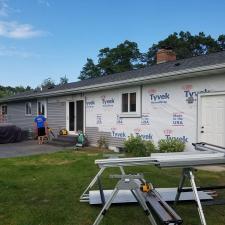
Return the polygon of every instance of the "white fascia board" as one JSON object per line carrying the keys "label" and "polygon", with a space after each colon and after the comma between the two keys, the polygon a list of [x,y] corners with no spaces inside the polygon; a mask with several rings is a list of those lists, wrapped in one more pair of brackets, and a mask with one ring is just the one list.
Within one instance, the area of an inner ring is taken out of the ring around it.
{"label": "white fascia board", "polygon": [[214,70],[225,69],[225,63],[221,63],[223,64],[218,64],[207,66],[198,67],[194,68],[171,72],[152,75],[130,79],[129,79],[118,81],[104,83],[92,85],[85,87],[72,88],[67,90],[61,90],[44,93],[37,94],[31,95],[27,97],[20,97],[7,100],[3,101],[0,100],[0,102],[7,102],[20,100],[27,99],[45,97],[49,97],[56,96],[65,95],[73,93],[73,94],[81,92],[88,92],[106,89],[115,87],[117,88],[121,86],[126,86],[144,82],[144,83],[154,81],[154,82],[162,80],[173,79],[178,79],[192,77],[194,73],[200,73],[198,72],[206,73]]}

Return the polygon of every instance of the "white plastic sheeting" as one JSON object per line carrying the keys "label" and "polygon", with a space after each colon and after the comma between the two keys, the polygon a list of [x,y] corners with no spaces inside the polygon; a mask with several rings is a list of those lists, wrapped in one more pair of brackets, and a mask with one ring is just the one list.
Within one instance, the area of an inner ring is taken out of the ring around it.
{"label": "white plastic sheeting", "polygon": [[[113,203],[136,203],[137,201],[133,195],[132,194],[130,190],[119,190],[118,194],[114,200],[113,199]],[[160,195],[164,201],[174,201],[177,192],[177,188],[156,188],[156,190]],[[100,191],[90,191],[89,194],[89,204],[102,204],[101,196],[100,195]],[[180,197],[180,201],[194,201],[194,196],[193,192],[182,192]],[[207,193],[208,192],[199,191],[198,192],[200,200],[211,200],[214,198]],[[109,198],[113,190],[104,190],[103,192],[104,194],[105,200],[106,202]]]}
{"label": "white plastic sheeting", "polygon": [[[173,138],[179,139],[186,143],[187,148],[192,143],[197,141],[197,98],[199,93],[207,93],[225,90],[225,75],[213,75],[196,78],[192,78],[180,80],[175,80],[168,82],[164,82],[139,86],[104,91],[92,93],[86,95],[86,127],[98,127],[99,131],[110,132],[112,137],[121,138],[128,138],[131,134],[140,136],[145,140],[152,140],[156,142],[160,139],[164,138],[168,139]],[[121,113],[121,99],[122,93],[126,93],[129,92],[137,92],[137,112],[132,114],[125,114]]]}

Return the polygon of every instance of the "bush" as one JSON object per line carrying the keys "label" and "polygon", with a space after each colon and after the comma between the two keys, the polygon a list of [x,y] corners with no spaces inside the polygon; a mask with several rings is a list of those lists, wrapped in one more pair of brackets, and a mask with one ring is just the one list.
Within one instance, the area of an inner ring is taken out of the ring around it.
{"label": "bush", "polygon": [[158,143],[158,147],[160,152],[180,152],[184,151],[185,145],[185,143],[179,140],[175,139],[160,139]]}
{"label": "bush", "polygon": [[108,148],[108,144],[107,143],[106,138],[101,136],[97,142],[98,143],[98,147],[101,149],[104,148]]}
{"label": "bush", "polygon": [[156,150],[154,143],[150,141],[144,141],[140,138],[142,137],[135,137],[132,135],[124,142],[125,150],[125,151],[135,156],[148,156],[153,152]]}
{"label": "bush", "polygon": [[158,151],[157,150],[157,149],[155,145],[152,141],[144,141],[145,149],[147,157],[148,156],[152,155],[150,154]]}

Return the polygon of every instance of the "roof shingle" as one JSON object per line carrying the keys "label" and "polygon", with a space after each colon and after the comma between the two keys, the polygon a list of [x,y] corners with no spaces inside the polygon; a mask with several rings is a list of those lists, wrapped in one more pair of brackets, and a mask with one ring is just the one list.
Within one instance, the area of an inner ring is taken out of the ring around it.
{"label": "roof shingle", "polygon": [[26,97],[38,95],[41,93],[46,94],[44,93],[49,93],[57,91],[86,87],[93,85],[101,84],[105,84],[111,82],[127,80],[137,78],[143,78],[147,76],[155,75],[169,72],[173,72],[187,69],[191,69],[199,67],[207,66],[225,63],[225,50],[220,52],[214,53],[206,55],[199,56],[163,63],[145,67],[140,69],[118,73],[90,79],[70,83],[62,85],[59,85],[55,87],[50,89],[46,89],[38,92],[32,91],[21,93],[16,95],[1,99],[0,98],[1,102],[5,100],[11,100]]}

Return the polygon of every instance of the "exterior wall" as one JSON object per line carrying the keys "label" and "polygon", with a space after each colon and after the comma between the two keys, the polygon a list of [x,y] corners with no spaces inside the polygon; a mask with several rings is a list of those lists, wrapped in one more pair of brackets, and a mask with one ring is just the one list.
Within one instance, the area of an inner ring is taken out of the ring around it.
{"label": "exterior wall", "polygon": [[[157,143],[158,140],[164,138],[178,138],[186,143],[187,148],[190,148],[192,143],[197,141],[197,99],[198,93],[221,91],[225,91],[225,75],[212,75],[209,76],[179,80],[175,80],[170,82],[147,84],[142,87],[132,87],[125,89],[117,89],[92,93],[86,95],[86,132],[89,138],[91,144],[96,144],[100,136],[106,136],[109,146],[114,147],[121,147],[125,139],[132,134],[141,136],[144,140],[152,140]],[[123,92],[136,90],[141,92],[141,99],[140,114],[138,113],[131,118],[125,117],[121,114],[121,95]],[[191,98],[189,97],[193,97],[193,103],[190,102]]]}
{"label": "exterior wall", "polygon": [[111,132],[109,132],[99,131],[98,127],[86,127],[86,133],[88,136],[88,140],[91,145],[97,146],[97,139],[98,141],[100,137],[104,137],[107,143],[111,149],[113,149],[117,150],[116,147],[123,147],[123,143],[125,139],[126,138],[118,138],[112,137]]}
{"label": "exterior wall", "polygon": [[[84,95],[73,95],[62,97],[49,97],[47,100],[47,117],[49,125],[56,134],[63,128],[67,128],[68,122],[67,102],[85,99],[85,113],[84,117],[85,131],[88,136],[89,141],[91,145],[97,145],[97,141],[101,136],[105,137],[110,148],[122,147],[124,140],[128,138],[131,134],[140,136],[145,140],[153,140],[156,144],[159,139],[166,138],[177,138],[185,142],[188,149],[193,142],[197,142],[197,99],[198,93],[205,93],[219,91],[225,91],[225,75],[215,75],[164,82],[158,83],[146,84],[142,86],[136,86],[88,93]],[[8,122],[14,124],[23,129],[27,129],[32,128],[34,118],[37,114],[37,100],[32,100],[32,116],[25,116],[25,102],[18,102],[8,103]],[[121,99],[122,93],[131,92],[137,92],[137,97],[138,101],[137,108],[137,112],[133,116],[121,114]],[[191,96],[194,102],[189,101]]]}
{"label": "exterior wall", "polygon": [[[19,127],[24,130],[33,129],[34,118],[37,114],[37,101],[35,100],[31,100],[33,101],[29,101],[32,105],[32,115],[25,115],[25,102],[17,102],[9,103],[7,104],[8,108],[7,121],[9,123],[11,123]],[[28,102],[27,100],[26,102]]]}
{"label": "exterior wall", "polygon": [[74,101],[84,99],[84,98],[82,95],[78,94],[76,95],[71,95],[60,97],[49,97],[47,100],[47,121],[49,125],[53,130],[54,133],[57,134],[59,133],[59,130],[64,128],[68,129],[68,120],[69,118],[67,110],[67,102],[72,101]]}
{"label": "exterior wall", "polygon": [[66,99],[62,98],[49,98],[47,102],[47,112],[48,116],[47,121],[50,128],[52,128],[54,133],[57,134],[58,134],[60,129],[66,128]]}

